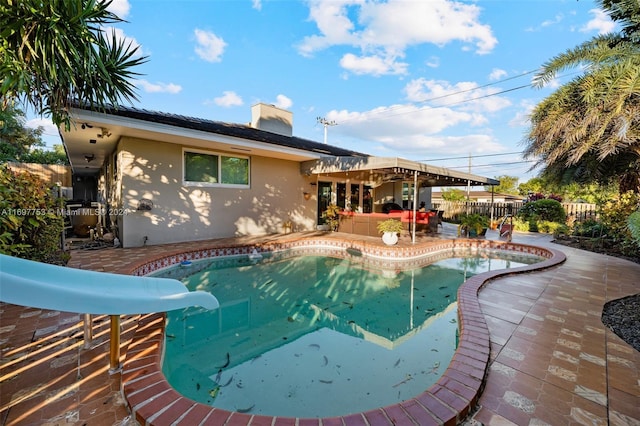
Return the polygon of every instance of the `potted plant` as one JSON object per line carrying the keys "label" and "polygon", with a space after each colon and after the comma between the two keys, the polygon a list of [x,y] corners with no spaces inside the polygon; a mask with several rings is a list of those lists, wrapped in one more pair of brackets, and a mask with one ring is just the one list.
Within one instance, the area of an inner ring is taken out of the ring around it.
{"label": "potted plant", "polygon": [[469,237],[485,236],[488,226],[488,220],[485,216],[478,214],[465,214],[460,219],[460,223],[458,227],[458,235],[463,235]]}
{"label": "potted plant", "polygon": [[401,221],[393,219],[387,219],[382,221],[377,224],[377,230],[382,234],[382,238],[383,242],[387,245],[395,245],[398,241],[398,234],[403,231],[403,226]]}
{"label": "potted plant", "polygon": [[324,213],[324,217],[327,225],[330,231],[337,231],[339,224],[339,216],[340,208],[335,204],[329,204],[326,209]]}

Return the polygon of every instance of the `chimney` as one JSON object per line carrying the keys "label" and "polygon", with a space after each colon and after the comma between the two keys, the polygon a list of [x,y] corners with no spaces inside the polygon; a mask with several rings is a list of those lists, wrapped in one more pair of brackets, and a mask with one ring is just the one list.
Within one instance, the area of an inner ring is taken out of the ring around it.
{"label": "chimney", "polygon": [[252,106],[251,111],[252,114],[251,127],[254,128],[282,135],[292,137],[293,113],[276,107],[273,105],[259,103]]}

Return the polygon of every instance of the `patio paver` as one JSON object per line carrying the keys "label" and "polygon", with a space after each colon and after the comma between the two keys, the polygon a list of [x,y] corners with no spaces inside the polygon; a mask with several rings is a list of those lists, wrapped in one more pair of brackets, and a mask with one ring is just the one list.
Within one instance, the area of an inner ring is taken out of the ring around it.
{"label": "patio paver", "polygon": [[[604,302],[639,292],[640,265],[619,259],[549,244],[547,236],[515,234],[513,241],[547,246],[565,253],[568,259],[564,264],[545,271],[495,278],[479,293],[480,309],[488,328],[490,344],[489,369],[474,418],[485,424],[587,424],[640,425],[640,354],[603,326],[599,318]],[[92,425],[135,424],[120,391],[120,374],[108,375],[108,317],[95,316],[93,320],[94,340],[90,349],[83,348],[81,315],[0,304],[0,425],[69,424]],[[111,249],[73,254],[72,266],[105,271],[124,272],[151,255],[166,251],[167,247],[152,246],[141,249]],[[154,417],[154,424],[197,424],[202,421],[213,424],[215,418],[176,395],[174,404],[186,410],[183,416],[176,419],[168,408]],[[409,413],[418,413],[417,406],[406,406],[399,409],[369,412],[362,416],[353,416],[354,424],[411,424]],[[134,333],[141,331],[137,316],[123,317],[122,359],[141,355],[141,347],[130,346]],[[226,424],[272,424],[261,416],[243,415],[226,416]],[[449,384],[460,394],[465,390],[463,380],[453,370]],[[197,247],[196,243],[171,246],[171,250]],[[453,398],[448,391],[443,391],[435,400]],[[465,342],[469,351],[465,356],[473,357],[473,345]],[[293,424],[289,419],[281,418],[275,424]],[[257,242],[261,239],[240,239],[242,244]],[[424,404],[430,404],[432,396],[424,395]],[[320,424],[312,419],[298,424]],[[219,240],[222,245],[239,240]],[[145,368],[143,360],[138,371],[142,374]],[[152,330],[156,325],[152,323],[147,325]],[[400,244],[411,244],[405,239]]]}

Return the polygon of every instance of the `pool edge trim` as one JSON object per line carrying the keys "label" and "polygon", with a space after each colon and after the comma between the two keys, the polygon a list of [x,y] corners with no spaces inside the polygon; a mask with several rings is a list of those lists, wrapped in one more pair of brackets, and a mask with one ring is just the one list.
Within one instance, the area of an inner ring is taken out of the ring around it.
{"label": "pool edge trim", "polygon": [[121,383],[123,395],[132,414],[141,425],[203,424],[207,423],[243,425],[377,425],[426,425],[431,424],[454,425],[465,419],[476,406],[484,387],[490,356],[489,332],[478,298],[479,291],[490,281],[503,276],[542,270],[556,266],[567,260],[563,252],[554,249],[502,241],[470,239],[439,240],[419,247],[384,247],[363,242],[313,236],[290,241],[208,247],[179,253],[169,253],[146,259],[130,266],[126,272],[133,275],[146,275],[156,270],[185,261],[221,256],[249,254],[256,248],[261,252],[316,246],[357,249],[374,257],[387,257],[399,260],[451,249],[502,250],[542,256],[545,260],[535,264],[506,270],[490,271],[473,276],[460,286],[458,293],[459,344],[447,368],[439,380],[422,393],[406,401],[359,413],[327,418],[306,418],[280,417],[233,412],[205,405],[182,396],[170,386],[163,374],[161,365],[164,337],[165,313],[142,315],[131,342],[123,366]]}

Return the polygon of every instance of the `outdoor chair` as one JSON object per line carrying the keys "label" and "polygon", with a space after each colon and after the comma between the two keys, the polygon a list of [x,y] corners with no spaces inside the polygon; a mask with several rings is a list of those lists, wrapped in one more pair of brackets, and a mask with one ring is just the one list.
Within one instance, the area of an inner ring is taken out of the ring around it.
{"label": "outdoor chair", "polygon": [[438,231],[438,225],[442,226],[441,221],[437,215],[430,215],[428,218],[428,232],[431,233],[437,233]]}

